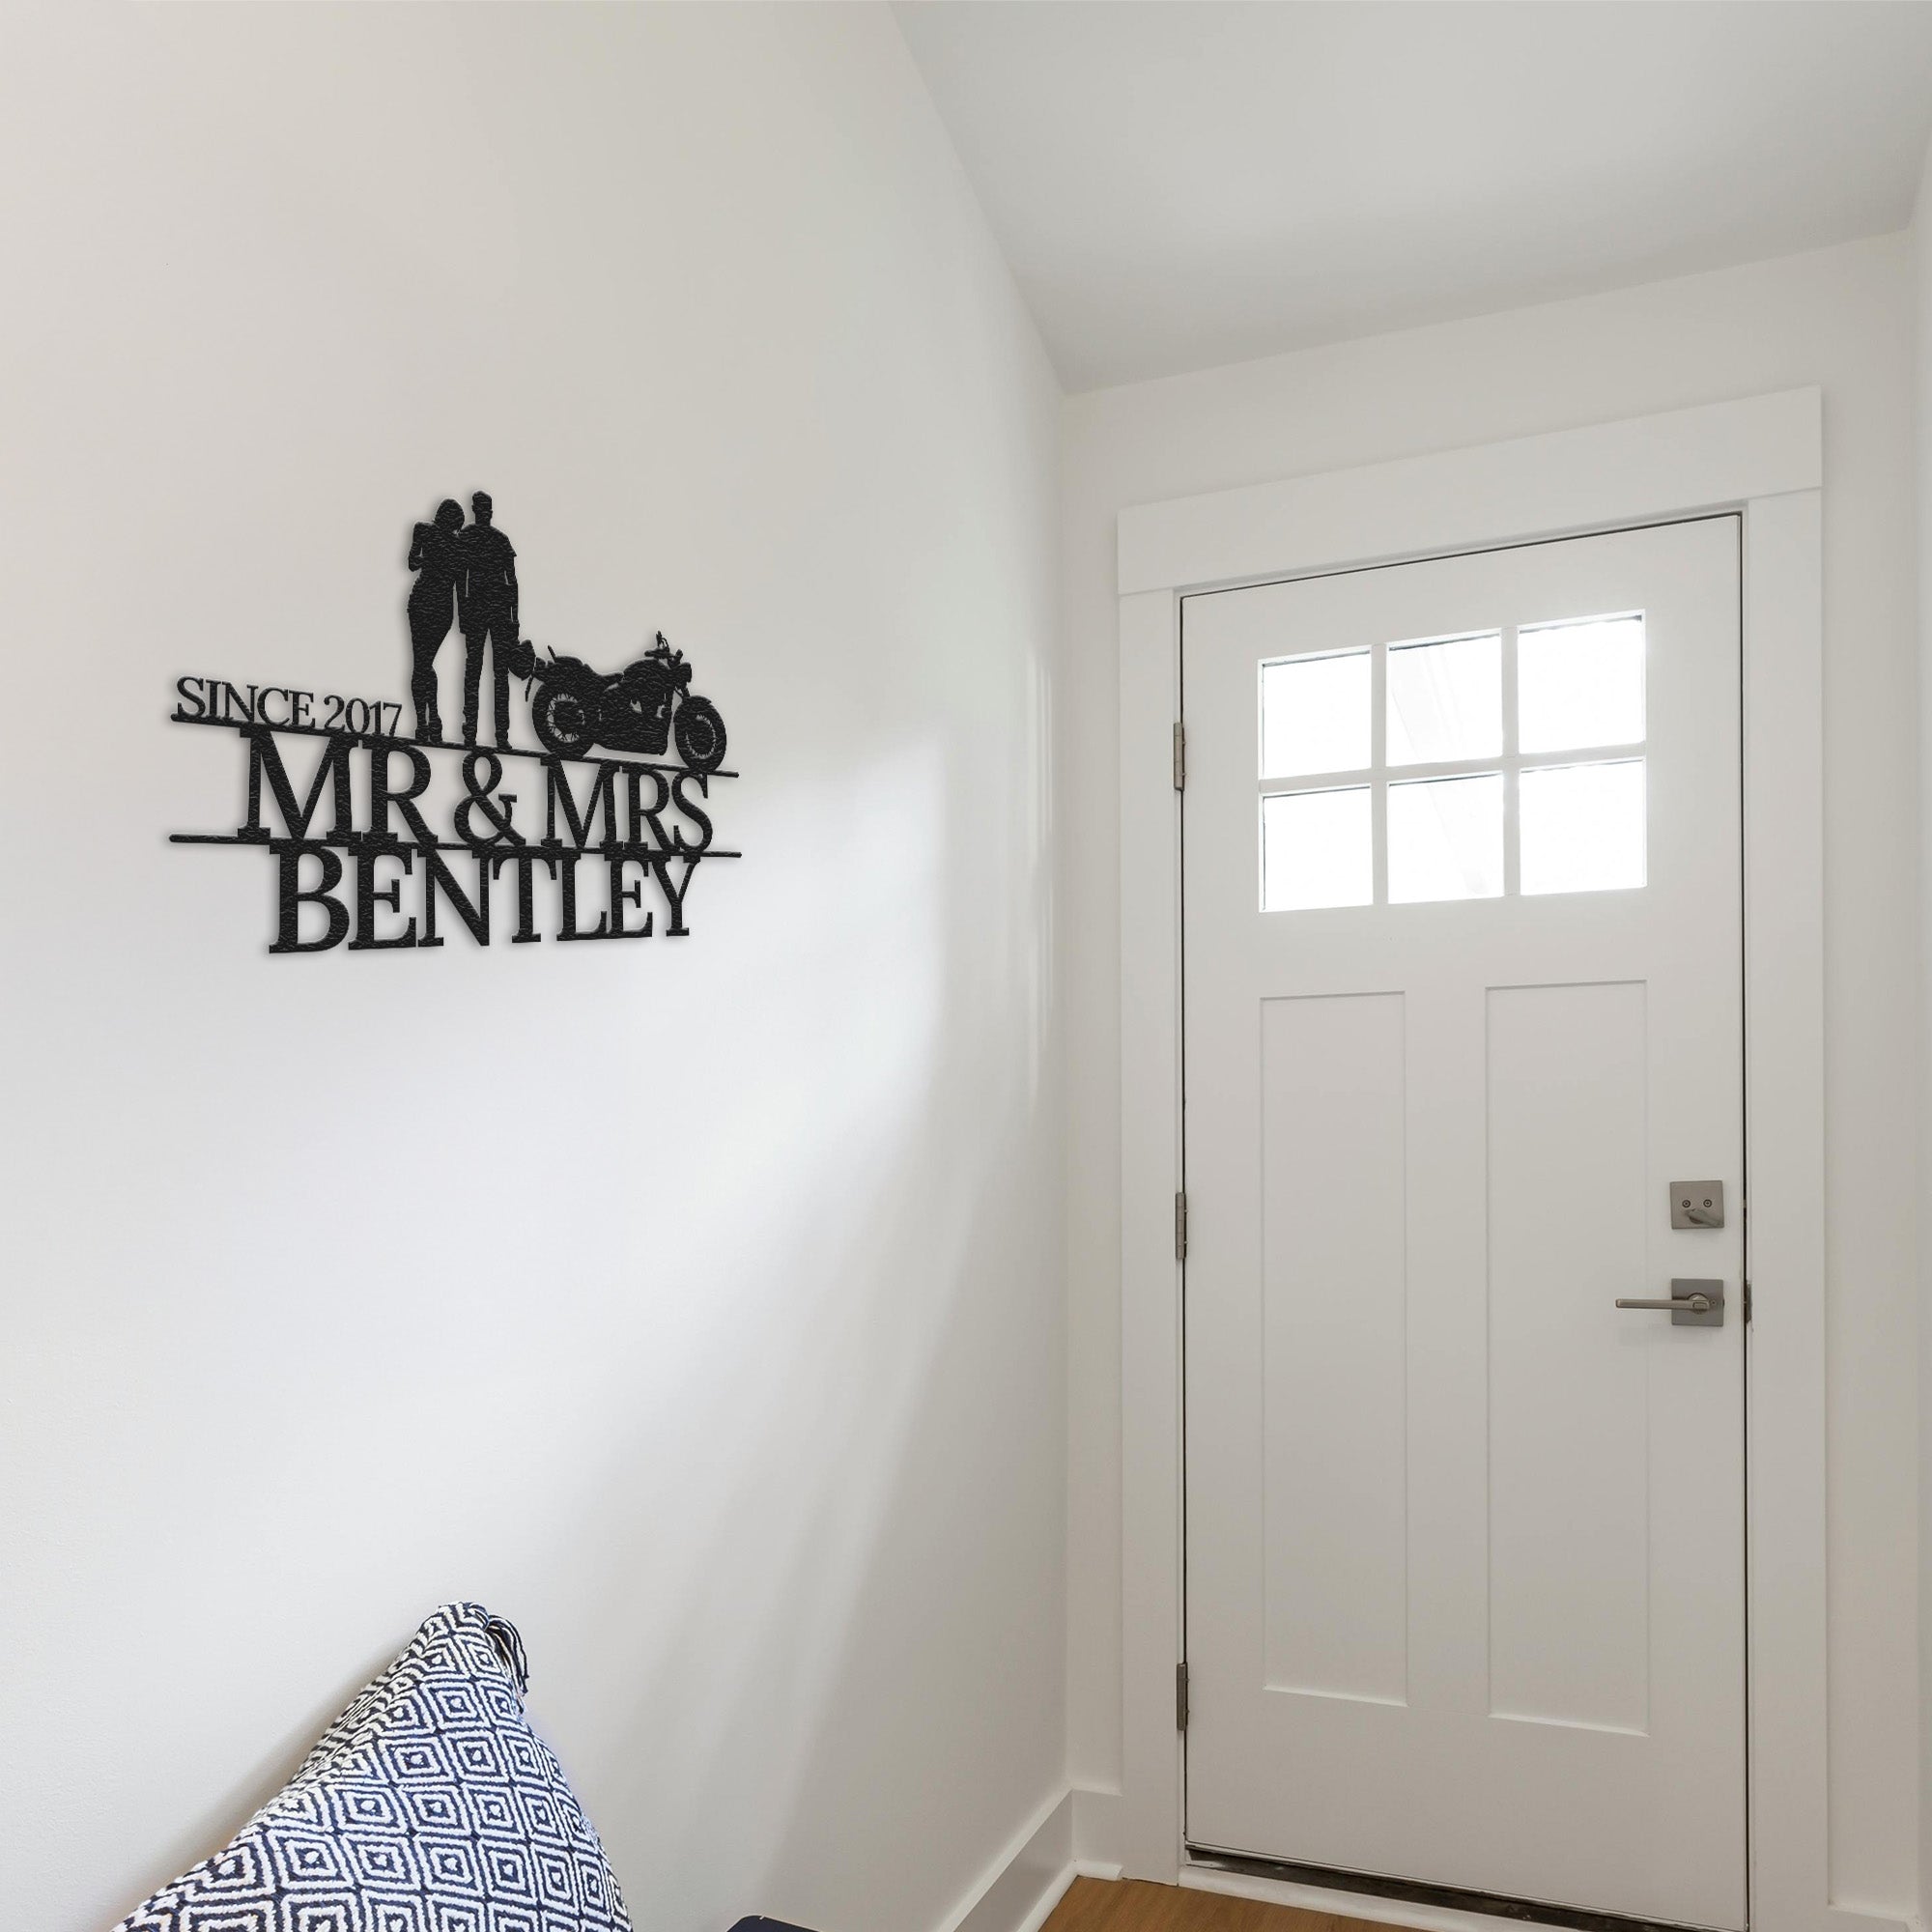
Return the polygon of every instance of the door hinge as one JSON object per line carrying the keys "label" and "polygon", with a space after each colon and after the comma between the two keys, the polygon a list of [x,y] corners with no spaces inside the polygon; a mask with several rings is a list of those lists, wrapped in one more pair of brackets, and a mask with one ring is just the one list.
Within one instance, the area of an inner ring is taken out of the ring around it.
{"label": "door hinge", "polygon": [[1742,1285],[1743,1321],[1747,1324],[1752,1319],[1752,1285],[1747,1277]]}
{"label": "door hinge", "polygon": [[1186,773],[1185,737],[1184,724],[1177,720],[1173,726],[1173,785],[1178,792],[1184,789]]}
{"label": "door hinge", "polygon": [[1175,1199],[1175,1258],[1179,1263],[1186,1260],[1188,1235],[1187,1224],[1188,1214],[1187,1198],[1184,1192],[1177,1192]]}
{"label": "door hinge", "polygon": [[1186,1732],[1189,1724],[1189,1668],[1184,1661],[1177,1664],[1176,1683],[1176,1711],[1177,1730]]}

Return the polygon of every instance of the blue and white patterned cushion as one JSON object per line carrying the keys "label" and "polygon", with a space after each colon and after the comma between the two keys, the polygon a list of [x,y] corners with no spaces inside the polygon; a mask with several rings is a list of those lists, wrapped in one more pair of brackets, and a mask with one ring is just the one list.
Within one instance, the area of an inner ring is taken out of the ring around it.
{"label": "blue and white patterned cushion", "polygon": [[156,1893],[123,1921],[117,1932],[631,1932],[630,1921],[599,1840],[550,1749],[530,1727],[519,1694],[528,1679],[517,1633],[479,1605],[461,1603],[437,1609],[399,1657],[354,1699],[313,1749],[295,1778],[217,1853]]}

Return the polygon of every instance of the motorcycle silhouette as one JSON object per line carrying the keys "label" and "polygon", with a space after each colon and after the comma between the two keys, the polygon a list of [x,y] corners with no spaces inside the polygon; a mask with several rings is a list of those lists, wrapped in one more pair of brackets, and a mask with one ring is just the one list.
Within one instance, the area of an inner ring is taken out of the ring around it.
{"label": "motorcycle silhouette", "polygon": [[601,673],[575,657],[551,654],[539,660],[532,643],[521,639],[512,658],[511,670],[533,686],[531,712],[535,734],[548,752],[560,756],[582,756],[597,743],[615,750],[660,755],[673,739],[679,755],[693,771],[707,775],[723,765],[727,738],[722,718],[710,700],[689,692],[693,669],[659,631],[646,653],[617,673]]}

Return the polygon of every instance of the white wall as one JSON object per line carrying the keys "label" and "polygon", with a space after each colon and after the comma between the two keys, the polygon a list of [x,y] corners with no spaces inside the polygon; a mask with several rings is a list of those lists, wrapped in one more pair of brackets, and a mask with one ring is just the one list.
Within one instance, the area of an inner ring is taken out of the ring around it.
{"label": "white wall", "polygon": [[[694,1932],[761,1910],[841,1932],[915,1932],[940,1924],[1028,1816],[1063,1785],[1065,1402],[1048,741],[1054,665],[1057,391],[890,16],[871,9],[156,9],[11,6],[0,44],[6,597],[4,1349],[0,1350],[0,1890],[10,1924],[88,1932],[214,1844],[287,1773],[313,1731],[440,1600],[474,1596],[521,1623],[534,1662],[533,1702],[604,1833],[640,1925]],[[270,959],[266,860],[162,842],[238,808],[237,743],[162,722],[185,670],[402,696],[408,524],[480,485],[521,550],[527,632],[614,666],[657,625],[691,650],[744,772],[719,820],[746,860],[698,877],[686,941]]]}
{"label": "white wall", "polygon": [[1832,1871],[1836,1903],[1904,1912],[1917,1900],[1918,1743],[1916,1381],[1918,927],[1910,252],[1904,236],[1068,399],[1064,415],[1063,913],[1066,936],[1071,1415],[1069,1619],[1070,1759],[1075,1786],[1111,1790],[1121,1777],[1118,1150],[1118,902],[1115,517],[1126,505],[1818,383],[1825,391],[1829,1310]]}
{"label": "white wall", "polygon": [[[1920,1036],[1921,1227],[1932,1213],[1932,883],[1922,858],[1932,847],[1932,147],[1921,164],[1912,238],[1915,277],[1914,340],[1916,457],[1921,867],[1919,876],[1921,989]],[[1932,1692],[1932,1250],[1921,1241],[1919,1315],[1919,1581],[1920,1684]],[[1920,1898],[1932,1901],[1932,1697],[1920,1697]]]}

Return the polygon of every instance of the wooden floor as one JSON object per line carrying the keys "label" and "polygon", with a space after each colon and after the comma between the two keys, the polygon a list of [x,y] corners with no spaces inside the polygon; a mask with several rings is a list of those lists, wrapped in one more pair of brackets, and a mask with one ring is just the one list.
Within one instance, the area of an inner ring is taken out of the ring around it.
{"label": "wooden floor", "polygon": [[1048,1918],[1042,1932],[1370,1932],[1371,1921],[1142,1881],[1110,1881],[1079,1877]]}

